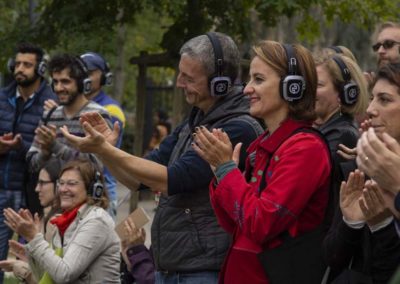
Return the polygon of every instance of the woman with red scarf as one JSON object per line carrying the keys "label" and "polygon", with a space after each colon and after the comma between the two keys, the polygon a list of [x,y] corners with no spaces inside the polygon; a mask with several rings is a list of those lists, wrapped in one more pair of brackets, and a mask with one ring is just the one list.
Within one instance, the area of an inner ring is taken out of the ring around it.
{"label": "woman with red scarf", "polygon": [[308,50],[300,45],[286,45],[271,41],[263,41],[253,48],[255,55],[250,64],[250,80],[243,91],[250,101],[250,114],[263,120],[267,128],[266,132],[254,141],[247,150],[248,154],[244,176],[237,167],[240,144],[233,150],[229,138],[222,129],[215,129],[211,132],[202,126],[196,129],[193,147],[200,156],[210,163],[217,178],[210,184],[210,198],[220,225],[233,236],[233,241],[220,274],[220,283],[320,283],[325,268],[318,257],[323,235],[319,229],[323,221],[328,198],[331,168],[328,147],[319,134],[310,127],[315,117],[315,101],[317,82],[316,70],[312,56]]}
{"label": "woman with red scarf", "polygon": [[18,213],[9,208],[5,210],[6,224],[17,233],[25,238],[28,242],[25,248],[28,255],[31,267],[37,279],[42,283],[119,283],[120,253],[119,239],[114,230],[114,224],[111,218],[105,210],[109,202],[107,194],[103,184],[103,176],[89,160],[75,160],[67,163],[61,171],[57,185],[57,189],[60,199],[60,204],[63,214],[49,221],[57,227],[57,234],[53,237],[50,245],[44,238],[39,228],[39,219],[37,215],[33,217],[28,210],[20,210]]}

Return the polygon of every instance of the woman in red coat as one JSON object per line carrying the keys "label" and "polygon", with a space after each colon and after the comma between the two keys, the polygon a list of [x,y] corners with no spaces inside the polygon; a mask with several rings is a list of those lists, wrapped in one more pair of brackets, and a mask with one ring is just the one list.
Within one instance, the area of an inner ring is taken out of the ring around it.
{"label": "woman in red coat", "polygon": [[[252,49],[255,54],[250,66],[250,80],[243,91],[250,99],[250,114],[264,120],[267,130],[247,149],[248,155],[245,174],[241,173],[237,167],[240,145],[233,150],[229,138],[222,129],[215,129],[211,132],[202,127],[196,129],[194,148],[199,155],[209,162],[215,173],[216,179],[210,184],[210,197],[220,225],[233,236],[233,241],[220,276],[220,283],[288,283],[288,280],[282,280],[264,272],[265,267],[276,265],[280,261],[273,259],[268,263],[261,263],[258,256],[262,252],[271,252],[288,242],[315,230],[322,224],[328,199],[331,166],[328,148],[322,138],[310,126],[315,117],[314,109],[317,83],[317,77],[313,59],[309,51],[301,45],[285,45],[272,41],[262,41]],[[278,268],[293,276],[290,282],[301,283],[295,272],[297,268],[283,262],[286,266]],[[295,254],[296,250],[289,249],[289,258],[295,258]],[[301,272],[305,278],[315,268]],[[311,256],[304,253],[304,261]],[[307,283],[318,282],[311,278]]]}

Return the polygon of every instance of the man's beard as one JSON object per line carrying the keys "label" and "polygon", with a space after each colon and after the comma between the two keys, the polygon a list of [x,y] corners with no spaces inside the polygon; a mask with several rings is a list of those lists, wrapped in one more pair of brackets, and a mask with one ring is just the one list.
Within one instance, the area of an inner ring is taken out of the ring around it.
{"label": "man's beard", "polygon": [[75,102],[77,98],[80,94],[79,92],[77,92],[69,94],[68,100],[64,102],[61,102],[60,100],[60,105],[67,106],[71,105]]}
{"label": "man's beard", "polygon": [[25,78],[23,79],[16,79],[16,76],[19,74],[14,75],[15,80],[18,86],[24,87],[28,87],[32,85],[36,82],[39,77],[36,73],[35,73],[33,77],[30,78],[24,75],[21,75]]}

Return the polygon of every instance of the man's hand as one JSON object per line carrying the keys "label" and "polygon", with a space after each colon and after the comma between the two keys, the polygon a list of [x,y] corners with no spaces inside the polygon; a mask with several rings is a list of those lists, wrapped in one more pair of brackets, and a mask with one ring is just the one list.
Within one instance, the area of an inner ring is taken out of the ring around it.
{"label": "man's hand", "polygon": [[12,133],[7,133],[2,136],[0,136],[0,154],[4,154],[11,150],[20,148],[22,144],[22,136],[19,134],[18,134],[14,136],[13,135]]}
{"label": "man's hand", "polygon": [[118,122],[114,122],[114,129],[112,130],[104,119],[99,113],[93,112],[89,112],[81,115],[80,120],[82,126],[84,122],[86,122],[106,139],[107,142],[114,146],[115,146],[118,140],[119,135],[120,131],[120,126]]}
{"label": "man's hand", "polygon": [[40,146],[43,151],[49,153],[51,152],[51,149],[56,139],[56,126],[52,125],[44,126],[46,125],[42,125],[38,127],[37,127],[35,131],[36,137],[35,135],[35,140]]}
{"label": "man's hand", "polygon": [[85,137],[80,137],[70,134],[66,125],[60,128],[60,129],[67,141],[74,147],[80,151],[86,153],[93,153],[97,154],[101,152],[103,147],[107,142],[105,138],[101,133],[97,131],[86,121],[81,124],[85,132]]}
{"label": "man's hand", "polygon": [[344,180],[341,184],[340,193],[340,206],[342,213],[344,217],[347,221],[365,221],[365,218],[359,204],[359,200],[362,196],[364,186],[365,178],[364,174],[357,169],[355,172],[351,172],[346,183]]}
{"label": "man's hand", "polygon": [[400,168],[400,144],[393,138],[385,133],[382,134],[381,139],[377,136],[373,128],[371,128],[362,135],[357,144],[357,162],[358,168],[364,172],[374,180],[382,189],[390,191],[394,194],[397,194],[400,190],[400,175],[397,173]]}
{"label": "man's hand", "polygon": [[44,104],[44,109],[45,111],[49,111],[54,108],[58,106],[57,102],[51,99],[49,99],[45,101]]}

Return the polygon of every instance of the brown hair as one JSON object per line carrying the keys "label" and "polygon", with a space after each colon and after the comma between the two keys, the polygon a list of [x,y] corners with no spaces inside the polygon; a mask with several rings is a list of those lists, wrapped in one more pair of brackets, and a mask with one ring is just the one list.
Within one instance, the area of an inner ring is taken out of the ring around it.
{"label": "brown hair", "polygon": [[[107,191],[104,184],[104,178],[103,174],[91,160],[85,159],[80,158],[78,159],[69,161],[65,164],[60,172],[60,178],[65,171],[72,170],[77,170],[81,176],[84,182],[86,190],[88,194],[86,203],[89,205],[94,205],[102,208],[107,209],[109,205],[109,199]],[[100,174],[98,181],[102,183],[104,188],[101,199],[95,199],[89,194],[93,185],[96,180],[96,173]]]}
{"label": "brown hair", "polygon": [[[313,58],[309,50],[299,44],[293,44],[294,54],[297,60],[297,75],[303,76],[306,83],[306,88],[301,99],[297,101],[287,102],[289,107],[289,117],[296,120],[300,120],[313,121],[315,118],[315,103],[317,83],[317,74]],[[255,45],[253,48],[254,53],[277,73],[282,79],[289,74],[288,60],[287,57],[286,52],[282,44],[274,41],[264,40]]]}

